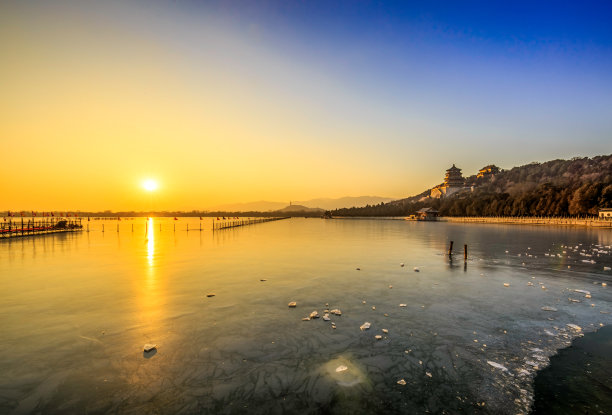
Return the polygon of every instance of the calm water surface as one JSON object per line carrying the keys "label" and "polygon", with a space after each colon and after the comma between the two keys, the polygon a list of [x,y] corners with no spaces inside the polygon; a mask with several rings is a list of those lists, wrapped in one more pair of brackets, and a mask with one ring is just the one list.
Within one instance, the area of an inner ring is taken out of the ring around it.
{"label": "calm water surface", "polygon": [[[0,413],[301,413],[528,413],[533,402],[533,378],[555,353],[583,333],[611,323],[612,274],[603,267],[612,265],[612,231],[566,228],[407,222],[388,220],[342,220],[292,219],[211,233],[209,218],[202,221],[205,231],[184,231],[200,227],[198,218],[175,221],[154,218],[145,232],[145,220],[90,222],[90,232],[22,238],[0,243]],[[322,315],[325,309],[340,308],[343,316],[303,321],[314,309]],[[452,261],[444,254],[453,239],[458,254]],[[157,352],[143,354],[144,343],[157,343]],[[469,244],[470,259],[463,263],[462,245]],[[364,321],[372,324],[369,330],[359,330]],[[297,308],[288,308],[289,301],[297,301]],[[542,311],[544,305],[558,311]]]}

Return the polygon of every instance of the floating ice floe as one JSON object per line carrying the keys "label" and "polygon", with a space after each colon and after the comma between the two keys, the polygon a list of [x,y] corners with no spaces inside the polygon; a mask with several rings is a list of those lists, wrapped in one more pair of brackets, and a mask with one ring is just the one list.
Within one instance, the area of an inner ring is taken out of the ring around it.
{"label": "floating ice floe", "polygon": [[530,373],[528,370],[521,368],[520,367],[517,371],[517,375],[522,377],[530,375],[531,371]]}
{"label": "floating ice floe", "polygon": [[551,332],[552,331],[546,330],[544,330],[544,333],[549,336],[554,336],[552,337],[556,336],[556,334]]}
{"label": "floating ice floe", "polygon": [[603,269],[605,271],[610,271],[612,268],[607,266],[604,266]]}
{"label": "floating ice floe", "polygon": [[143,348],[144,350],[144,352],[150,352],[156,349],[157,347],[157,345],[155,344],[145,344]]}
{"label": "floating ice floe", "polygon": [[400,304],[399,303],[399,307],[407,307],[407,304],[402,304],[404,303]]}
{"label": "floating ice floe", "polygon": [[404,267],[404,263],[400,263],[400,267]]}
{"label": "floating ice floe", "polygon": [[363,331],[369,329],[371,325],[372,324],[368,322],[364,322],[360,327],[360,331],[361,330]]}
{"label": "floating ice floe", "polygon": [[315,319],[320,317],[318,311],[314,310],[316,311],[312,311],[309,316],[311,319]]}
{"label": "floating ice floe", "polygon": [[348,370],[348,367],[344,365],[342,365],[338,366],[335,370],[335,372],[339,373]]}
{"label": "floating ice floe", "polygon": [[415,267],[413,268],[414,272],[420,272],[420,271],[419,267]]}
{"label": "floating ice floe", "polygon": [[397,384],[403,386],[407,385],[406,384],[406,381],[403,379],[401,379],[397,381]]}
{"label": "floating ice floe", "polygon": [[337,309],[333,309],[329,312],[332,314],[339,316],[343,315],[342,314],[341,310]]}
{"label": "floating ice floe", "polygon": [[432,378],[432,374],[429,372],[424,373],[430,378]]}
{"label": "floating ice floe", "polygon": [[325,313],[327,314],[324,314],[322,318],[323,318],[324,321],[330,321],[330,319],[329,314]]}
{"label": "floating ice floe", "polygon": [[375,335],[375,339],[380,340],[382,339],[382,336],[380,335]]}
{"label": "floating ice floe", "polygon": [[289,302],[288,305],[288,307],[295,308],[297,306],[297,302]]}
{"label": "floating ice floe", "polygon": [[571,329],[579,332],[582,331],[582,328],[575,324],[569,323],[565,325],[570,328],[572,328]]}
{"label": "floating ice floe", "polygon": [[386,334],[388,334],[388,329],[382,329],[382,332]]}
{"label": "floating ice floe", "polygon": [[213,293],[209,293],[205,296],[209,297],[213,297],[217,294]]}
{"label": "floating ice floe", "polygon": [[578,293],[582,293],[585,294],[590,295],[590,292],[586,290],[574,289],[573,291]]}
{"label": "floating ice floe", "polygon": [[527,285],[528,286],[533,286],[533,283],[532,282],[528,282]]}
{"label": "floating ice floe", "polygon": [[567,299],[571,302],[580,303],[581,301],[581,300],[570,298]]}
{"label": "floating ice floe", "polygon": [[508,283],[503,283],[504,287],[508,287],[511,285]]}
{"label": "floating ice floe", "polygon": [[554,312],[559,311],[555,308],[550,306],[544,306],[540,308],[542,309],[540,310],[546,311],[550,311]]}

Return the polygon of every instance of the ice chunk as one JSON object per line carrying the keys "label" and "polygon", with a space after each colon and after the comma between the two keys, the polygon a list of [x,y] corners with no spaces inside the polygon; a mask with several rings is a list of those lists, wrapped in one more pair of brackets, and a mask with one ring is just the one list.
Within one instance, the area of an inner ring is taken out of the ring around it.
{"label": "ice chunk", "polygon": [[314,310],[316,311],[312,311],[309,316],[311,319],[315,319],[320,317],[318,311]]}
{"label": "ice chunk", "polygon": [[498,363],[491,361],[487,361],[487,363],[491,366],[501,370],[505,372],[509,371],[508,370],[506,367]]}
{"label": "ice chunk", "polygon": [[375,335],[375,337],[377,340],[381,340],[382,338],[382,336],[380,335]]}
{"label": "ice chunk", "polygon": [[547,311],[552,311],[554,312],[559,311],[555,308],[550,306],[544,306],[540,308],[542,309],[540,310]]}
{"label": "ice chunk", "polygon": [[402,386],[406,385],[406,381],[403,379],[401,379],[397,381],[397,384]]}
{"label": "ice chunk", "polygon": [[407,307],[407,304],[399,304],[399,307]]}
{"label": "ice chunk", "polygon": [[334,309],[330,311],[330,313],[336,315],[341,316],[342,314],[341,310],[337,309]]}
{"label": "ice chunk", "polygon": [[420,272],[420,271],[419,267],[415,267],[413,268],[414,272]]}
{"label": "ice chunk", "polygon": [[339,373],[348,370],[348,367],[344,365],[342,365],[338,366],[335,370],[335,372]]}
{"label": "ice chunk", "polygon": [[586,290],[574,289],[573,291],[578,293],[589,294],[590,294],[590,292]]}
{"label": "ice chunk", "polygon": [[382,332],[386,334],[388,334],[388,329],[382,329]]}
{"label": "ice chunk", "polygon": [[605,271],[610,271],[612,268],[607,266],[604,266],[603,269]]}
{"label": "ice chunk", "polygon": [[567,327],[571,328],[571,329],[579,332],[582,331],[582,328],[575,324],[569,323],[568,322]]}
{"label": "ice chunk", "polygon": [[296,302],[290,302],[289,304],[288,302],[288,307],[294,308],[298,305],[297,304]]}
{"label": "ice chunk", "polygon": [[209,297],[213,297],[217,294],[213,293],[209,293],[205,296]]}
{"label": "ice chunk", "polygon": [[330,321],[329,313],[328,315],[327,313],[323,315],[323,320],[326,321]]}
{"label": "ice chunk", "polygon": [[508,283],[504,283],[504,285],[503,283],[504,287],[508,287],[511,285]]}
{"label": "ice chunk", "polygon": [[155,344],[149,344],[149,343],[144,345],[144,352],[150,352],[156,349],[157,347],[157,345]]}
{"label": "ice chunk", "polygon": [[360,331],[361,330],[363,331],[369,329],[371,325],[372,324],[368,322],[364,322],[360,327]]}

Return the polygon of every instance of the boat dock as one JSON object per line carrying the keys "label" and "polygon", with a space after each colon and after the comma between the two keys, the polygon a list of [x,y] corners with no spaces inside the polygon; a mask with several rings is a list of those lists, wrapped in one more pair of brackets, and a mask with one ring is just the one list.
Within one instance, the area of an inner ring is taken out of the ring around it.
{"label": "boat dock", "polygon": [[0,239],[6,239],[18,237],[56,233],[81,231],[83,227],[81,223],[81,218],[70,219],[56,218],[45,218],[37,220],[32,218],[25,220],[22,217],[21,220],[11,220],[0,222]]}

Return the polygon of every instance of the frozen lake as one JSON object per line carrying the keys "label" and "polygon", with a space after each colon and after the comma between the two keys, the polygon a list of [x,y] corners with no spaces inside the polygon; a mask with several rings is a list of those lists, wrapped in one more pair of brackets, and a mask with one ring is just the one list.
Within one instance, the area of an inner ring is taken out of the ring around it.
{"label": "frozen lake", "polygon": [[[291,413],[527,413],[533,401],[533,378],[555,352],[583,333],[594,331],[612,321],[612,271],[612,231],[574,228],[407,222],[396,220],[328,220],[299,218],[210,232],[211,218],[201,221],[204,231],[184,231],[200,227],[199,219],[153,219],[145,232],[145,218],[125,221],[90,221],[90,232],[59,234],[0,241],[0,413]],[[302,321],[315,309],[322,317],[326,309],[340,309],[343,315]],[[450,240],[454,241],[456,255],[451,262],[446,254]],[[145,343],[157,344],[157,351],[142,353]],[[463,261],[463,244],[469,245],[469,261]],[[365,322],[370,322],[369,330],[359,330]]]}

